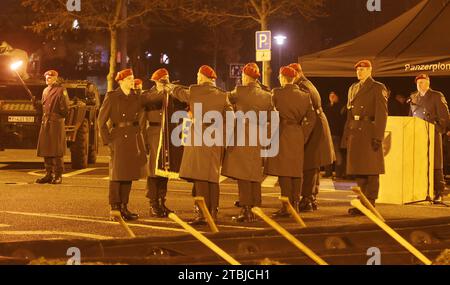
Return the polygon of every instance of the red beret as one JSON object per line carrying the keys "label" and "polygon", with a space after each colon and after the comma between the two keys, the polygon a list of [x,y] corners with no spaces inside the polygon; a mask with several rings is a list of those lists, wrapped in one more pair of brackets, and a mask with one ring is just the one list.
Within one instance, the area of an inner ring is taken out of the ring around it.
{"label": "red beret", "polygon": [[430,80],[430,77],[426,74],[422,74],[418,75],[415,79],[416,84],[418,81],[423,79],[428,80]]}
{"label": "red beret", "polygon": [[44,73],[44,77],[50,76],[54,76],[58,77],[58,75],[59,75],[57,71],[53,70],[49,70]]}
{"label": "red beret", "polygon": [[144,82],[140,79],[135,79],[134,82],[135,86],[138,85],[142,85],[143,83]]}
{"label": "red beret", "polygon": [[258,65],[255,63],[249,63],[245,65],[243,69],[243,73],[255,79],[259,78],[260,76],[260,71]]}
{"label": "red beret", "polygon": [[287,66],[290,67],[294,69],[296,71],[300,73],[301,71],[302,73],[302,68],[300,64],[298,63],[293,63]]}
{"label": "red beret", "polygon": [[217,79],[217,76],[213,68],[207,65],[204,65],[200,67],[198,72],[204,75],[209,78],[213,79]]}
{"label": "red beret", "polygon": [[372,67],[372,63],[368,60],[363,60],[359,61],[358,63],[356,63],[354,67],[355,69],[359,67],[363,67],[367,68]]}
{"label": "red beret", "polygon": [[116,81],[120,81],[124,79],[129,76],[133,75],[133,73],[132,69],[127,69],[123,70],[119,72],[118,73],[115,79]]}
{"label": "red beret", "polygon": [[157,70],[152,74],[151,79],[153,81],[158,81],[162,78],[169,75],[169,74],[168,70],[164,68],[161,68]]}
{"label": "red beret", "polygon": [[295,78],[298,74],[296,70],[291,67],[286,66],[282,66],[279,71],[280,75],[287,76],[285,77]]}

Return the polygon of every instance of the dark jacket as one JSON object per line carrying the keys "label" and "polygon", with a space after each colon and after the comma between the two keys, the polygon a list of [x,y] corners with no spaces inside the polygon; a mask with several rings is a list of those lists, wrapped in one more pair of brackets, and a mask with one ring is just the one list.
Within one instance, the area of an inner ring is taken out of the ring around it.
{"label": "dark jacket", "polygon": [[265,169],[266,174],[275,176],[298,177],[303,177],[304,145],[309,137],[312,131],[316,118],[309,95],[301,90],[296,84],[288,84],[284,87],[273,89],[273,103],[280,116],[280,124],[277,133],[273,134],[273,137],[279,136],[279,150],[278,155],[268,158]]}
{"label": "dark jacket", "polygon": [[355,92],[358,83],[353,84],[349,89],[347,109],[348,107],[347,118],[344,133],[342,140],[342,147],[347,148],[347,174],[352,175],[376,175],[385,173],[383,150],[381,146],[376,152],[372,145],[374,139],[382,142],[384,138],[388,115],[387,106],[387,90],[384,84],[376,81],[370,77],[364,83],[360,88],[358,92]]}
{"label": "dark jacket", "polygon": [[342,137],[343,132],[346,119],[346,107],[343,103],[338,102],[332,105],[330,103],[325,106],[324,111],[326,115],[328,120],[331,133],[332,136]]}
{"label": "dark jacket", "polygon": [[[145,98],[150,95],[139,95],[133,92],[129,96],[125,95],[120,87],[118,89],[107,93],[99,113],[98,122],[101,136],[104,144],[110,146],[111,153],[110,168],[110,181],[125,181],[138,180],[147,176],[146,162],[147,162],[143,136],[139,124],[139,120],[146,102]],[[111,123],[107,124],[108,120]]]}
{"label": "dark jacket", "polygon": [[319,92],[312,83],[312,82],[303,77],[297,84],[299,85],[300,89],[306,91],[309,95],[316,114],[316,120],[311,134],[305,145],[304,170],[316,169],[331,164],[335,161],[335,156],[333,144],[330,129],[327,118],[322,108],[321,98]]}
{"label": "dark jacket", "polygon": [[411,95],[411,108],[410,115],[416,117],[420,118],[435,125],[435,142],[434,165],[434,169],[443,169],[443,165],[442,134],[445,133],[449,125],[449,109],[444,95],[440,92],[430,89],[422,97],[419,92],[416,92]]}
{"label": "dark jacket", "polygon": [[37,147],[37,155],[40,157],[60,157],[64,156],[66,149],[65,118],[69,111],[69,100],[67,92],[65,88],[59,85],[55,84],[44,89],[42,97],[42,108],[43,114],[41,127],[40,129]]}
{"label": "dark jacket", "polygon": [[[178,86],[174,88],[172,95],[179,100],[188,104],[193,116],[194,122],[189,130],[189,143],[185,145],[179,174],[181,178],[189,180],[195,180],[206,181],[214,183],[219,183],[220,175],[220,169],[223,159],[225,140],[224,127],[225,119],[222,124],[208,123],[204,122],[200,116],[205,120],[204,116],[207,111],[218,112],[222,115],[222,119],[226,117],[226,111],[233,111],[226,92],[211,84],[203,84],[201,85],[193,85],[188,89]],[[215,137],[221,134],[222,136],[219,143],[211,146],[205,145],[204,137]],[[202,112],[194,109],[194,104],[201,104]],[[194,141],[195,137],[200,138],[201,141]]]}
{"label": "dark jacket", "polygon": [[[245,86],[238,86],[235,90],[230,93],[229,100],[233,105],[236,112],[240,111],[244,114],[250,111],[257,115],[257,119],[253,121],[247,119],[243,120],[236,116],[237,119],[236,124],[242,124],[245,126],[245,146],[238,146],[237,135],[237,125],[235,127],[235,139],[233,145],[227,148],[225,152],[225,157],[222,170],[222,175],[236,179],[258,182],[262,182],[263,178],[263,170],[262,172],[263,160],[261,150],[260,141],[258,136],[260,128],[267,128],[266,122],[259,122],[259,112],[267,112],[267,118],[270,119],[270,113],[273,109],[271,93],[263,90],[260,85],[256,83]],[[257,130],[250,138],[250,128]],[[250,144],[250,139],[253,139],[256,144]]]}
{"label": "dark jacket", "polygon": [[143,95],[151,97],[151,103],[147,103],[145,107],[145,111],[142,117],[141,126],[144,131],[144,138],[146,147],[149,152],[148,168],[150,177],[162,176],[163,177],[178,178],[183,151],[183,146],[176,146],[171,141],[171,136],[172,132],[179,124],[179,122],[172,123],[171,119],[174,112],[186,109],[186,104],[182,103],[165,92],[157,92],[154,86],[152,89],[144,92]]}

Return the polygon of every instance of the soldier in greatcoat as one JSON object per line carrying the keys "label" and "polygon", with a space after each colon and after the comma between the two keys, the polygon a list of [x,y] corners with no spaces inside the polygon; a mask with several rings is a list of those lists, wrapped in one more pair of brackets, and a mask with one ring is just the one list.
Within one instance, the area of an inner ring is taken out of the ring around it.
{"label": "soldier in greatcoat", "polygon": [[138,180],[147,176],[146,162],[147,162],[145,146],[139,122],[141,116],[145,105],[147,96],[139,95],[134,91],[134,77],[132,69],[125,69],[117,74],[116,79],[119,85],[117,89],[107,93],[99,113],[98,121],[101,137],[104,145],[108,145],[110,149],[110,157],[109,174],[110,178],[109,191],[109,202],[112,210],[120,211],[122,216],[126,220],[134,220],[138,219],[138,215],[129,211],[127,207],[133,180]]}
{"label": "soldier in greatcoat", "polygon": [[[143,124],[145,132],[144,137],[149,155],[149,163],[148,161],[149,175],[147,178],[147,192],[146,196],[149,200],[150,206],[150,215],[157,217],[167,217],[169,213],[174,212],[165,205],[167,191],[167,187],[169,178],[178,178],[183,150],[183,146],[176,146],[171,141],[171,133],[178,123],[172,123],[171,118],[173,113],[185,109],[187,105],[168,95],[165,86],[170,83],[168,70],[164,68],[160,68],[152,74],[151,79],[156,84],[149,91],[145,91],[144,96],[151,93],[152,104],[147,104],[143,118]],[[160,92],[154,92],[155,90]]]}
{"label": "soldier in greatcoat", "polygon": [[[220,168],[223,160],[225,141],[224,126],[226,115],[226,111],[233,111],[229,102],[227,93],[215,86],[215,81],[217,76],[214,70],[210,66],[204,65],[199,68],[197,76],[197,85],[191,85],[189,89],[176,85],[170,85],[171,94],[180,101],[187,103],[192,114],[192,125],[189,130],[188,141],[185,145],[179,175],[183,178],[193,182],[196,196],[204,198],[208,209],[215,220],[217,217],[219,202],[219,190]],[[196,216],[191,222],[192,225],[201,225],[206,223],[205,218],[200,211],[196,211]],[[216,117],[211,120],[204,117],[206,113],[218,115],[221,119]],[[215,139],[213,142],[209,138]]]}
{"label": "soldier in greatcoat", "polygon": [[[298,209],[302,184],[304,152],[304,144],[308,139],[312,130],[312,123],[315,119],[314,111],[308,94],[303,91],[294,83],[297,73],[292,67],[281,67],[279,74],[279,79],[281,87],[273,89],[273,103],[280,116],[280,125],[277,133],[272,134],[272,139],[275,135],[279,137],[279,150],[278,155],[268,158],[265,169],[265,173],[269,175],[277,176],[281,190],[281,196],[287,197],[294,208]],[[272,215],[274,217],[286,217],[290,215],[283,203],[283,207]]]}
{"label": "soldier in greatcoat", "polygon": [[42,107],[42,120],[37,147],[37,155],[44,158],[44,163],[46,172],[45,176],[36,180],[36,183],[42,184],[46,183],[57,184],[62,184],[62,176],[64,169],[64,164],[63,159],[66,149],[65,119],[69,110],[69,98],[66,90],[58,81],[58,72],[54,70],[50,70],[44,73],[46,84],[49,86],[44,89],[41,102],[43,106],[38,106],[34,96],[33,101],[38,108]]}
{"label": "soldier in greatcoat", "polygon": [[[266,112],[266,118],[270,118],[270,113],[273,109],[271,98],[271,93],[263,89],[257,80],[260,76],[259,66],[254,63],[250,63],[243,67],[242,78],[242,86],[238,86],[230,93],[229,98],[230,103],[233,104],[236,114],[236,118],[235,135],[232,146],[227,147],[223,164],[222,175],[238,180],[239,199],[239,203],[242,208],[240,215],[232,218],[237,222],[251,222],[255,220],[251,208],[255,206],[259,207],[261,204],[261,183],[263,179],[263,170],[262,172],[263,161],[260,143],[258,135],[262,127],[267,129],[267,122],[259,121],[260,116],[260,112]],[[250,137],[251,132],[250,128],[257,131]],[[239,143],[239,136],[245,140]],[[239,124],[242,128],[237,128]],[[238,134],[237,130],[241,130]]]}
{"label": "soldier in greatcoat", "polygon": [[335,156],[332,138],[327,118],[322,108],[322,104],[320,95],[318,91],[311,81],[307,79],[303,72],[301,65],[297,63],[294,63],[289,66],[295,69],[298,73],[295,82],[299,87],[302,90],[309,94],[314,110],[316,114],[316,118],[311,135],[305,145],[304,170],[302,192],[302,199],[299,205],[299,212],[307,212],[317,210],[317,205],[316,196],[317,196],[320,184],[320,167],[326,166],[333,163],[335,160]]}
{"label": "soldier in greatcoat", "polygon": [[[355,176],[358,185],[371,203],[375,206],[375,202],[378,197],[379,187],[379,175],[385,173],[384,160],[382,145],[388,116],[387,105],[387,89],[385,85],[372,79],[372,65],[370,61],[366,60],[362,60],[355,65],[357,76],[359,82],[355,83],[348,90],[347,119],[344,131],[342,146],[347,149],[347,174]],[[357,208],[352,208],[348,210],[350,215],[360,215],[362,214]]]}
{"label": "soldier in greatcoat", "polygon": [[438,203],[442,201],[445,188],[445,183],[443,169],[443,156],[442,135],[445,134],[450,122],[449,121],[449,112],[447,103],[444,94],[430,88],[430,77],[425,74],[419,74],[415,80],[418,91],[411,95],[410,103],[411,107],[410,115],[424,120],[435,125],[435,137],[434,160],[434,202]]}

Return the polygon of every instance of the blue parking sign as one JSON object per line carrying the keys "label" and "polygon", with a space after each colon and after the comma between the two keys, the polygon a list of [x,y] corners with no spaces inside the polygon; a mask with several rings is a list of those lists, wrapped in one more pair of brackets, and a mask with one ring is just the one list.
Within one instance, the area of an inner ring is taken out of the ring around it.
{"label": "blue parking sign", "polygon": [[271,31],[257,31],[256,34],[256,50],[258,51],[267,50],[271,50]]}

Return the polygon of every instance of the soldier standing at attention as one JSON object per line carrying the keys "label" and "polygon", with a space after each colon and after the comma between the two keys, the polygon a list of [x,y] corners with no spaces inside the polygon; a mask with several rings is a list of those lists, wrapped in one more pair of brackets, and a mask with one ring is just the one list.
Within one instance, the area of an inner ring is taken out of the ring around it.
{"label": "soldier standing at attention", "polygon": [[[129,211],[127,207],[133,180],[138,180],[147,176],[146,169],[146,153],[141,130],[139,124],[139,120],[143,107],[143,96],[139,96],[134,90],[134,77],[132,69],[125,69],[117,74],[115,79],[119,84],[119,88],[106,94],[104,101],[99,112],[98,121],[101,136],[104,145],[108,145],[110,149],[110,159],[109,174],[110,178],[109,191],[109,202],[111,206],[111,210],[120,211],[122,216],[126,220],[134,220],[138,219],[138,215]],[[110,128],[106,122],[111,121]]]}
{"label": "soldier standing at attention", "polygon": [[[233,111],[229,102],[227,93],[215,86],[215,81],[217,76],[214,70],[210,66],[204,65],[199,68],[197,75],[197,84],[192,86],[188,89],[175,85],[171,84],[167,87],[172,90],[171,94],[179,100],[188,104],[193,115],[192,119],[194,122],[190,129],[189,142],[185,145],[180,170],[180,177],[188,180],[194,183],[196,197],[204,197],[206,205],[211,214],[213,219],[217,219],[219,203],[219,191],[220,168],[222,163],[225,145],[224,136],[222,133],[222,140],[218,146],[215,142],[211,145],[206,145],[211,142],[206,142],[202,139],[209,134],[219,135],[225,128],[213,119],[212,123],[206,123],[202,119],[207,112],[218,112],[222,117],[224,125],[226,115],[226,111]],[[200,211],[196,212],[196,216],[191,222],[192,225],[202,225],[206,224],[205,218]],[[195,142],[195,137],[201,138],[202,142]],[[200,114],[202,118],[196,118],[196,113]],[[201,106],[201,113],[195,110]]]}
{"label": "soldier standing at attention", "polygon": [[414,117],[418,117],[426,121],[435,125],[435,136],[434,169],[434,202],[437,203],[442,202],[443,198],[443,192],[445,189],[445,183],[443,171],[443,157],[442,134],[446,133],[446,130],[449,125],[449,112],[447,103],[444,95],[440,92],[430,89],[430,77],[424,73],[415,78],[417,89],[417,91],[411,95],[411,110],[410,114]]}
{"label": "soldier standing at attention", "polygon": [[147,192],[146,196],[149,200],[150,204],[150,215],[157,217],[166,217],[172,212],[165,204],[167,191],[168,177],[178,177],[183,150],[182,146],[177,147],[172,144],[170,138],[174,125],[171,121],[172,114],[177,111],[186,109],[186,105],[171,97],[165,87],[170,83],[169,78],[169,73],[164,67],[155,71],[151,76],[151,80],[155,82],[155,86],[148,91],[144,92],[144,95],[149,94],[152,99],[152,104],[146,106],[144,120],[146,145],[150,155],[148,164],[149,170],[149,175],[147,178]]}
{"label": "soldier standing at attention", "polygon": [[300,202],[298,211],[303,212],[309,212],[317,209],[317,204],[316,197],[319,191],[320,181],[320,167],[332,164],[335,160],[335,154],[330,130],[327,118],[322,108],[322,104],[320,94],[312,82],[307,79],[303,72],[301,65],[297,63],[294,63],[289,66],[295,69],[298,73],[295,82],[301,90],[309,94],[314,110],[316,114],[316,118],[311,135],[305,144],[305,153],[303,171],[302,199]]}
{"label": "soldier standing at attention", "polygon": [[[66,89],[58,83],[58,72],[54,70],[50,70],[44,73],[46,84],[49,86],[44,89],[42,97],[42,109],[43,113],[42,120],[37,147],[37,155],[44,158],[44,163],[46,172],[45,176],[36,180],[36,183],[43,184],[47,183],[58,184],[62,184],[62,174],[64,170],[64,163],[63,159],[66,149],[65,119],[69,110],[69,99]],[[34,97],[31,101],[36,102]]]}
{"label": "soldier standing at attention", "polygon": [[[280,116],[280,125],[277,133],[271,136],[279,136],[279,151],[278,155],[268,158],[265,170],[266,174],[280,177],[278,180],[281,190],[281,196],[289,198],[290,203],[297,209],[298,208],[302,186],[304,151],[304,144],[308,139],[311,133],[315,116],[309,95],[303,91],[294,83],[297,73],[292,67],[281,67],[279,74],[279,79],[281,87],[273,89],[273,103]],[[274,217],[288,217],[290,215],[283,203],[283,207],[272,215]]]}
{"label": "soldier standing at attention", "polygon": [[[237,121],[237,125],[244,126],[244,132],[235,135],[235,139],[240,136],[245,138],[244,145],[238,145],[235,140],[234,144],[226,149],[222,171],[222,175],[238,180],[239,198],[239,203],[242,208],[239,216],[232,218],[237,222],[251,222],[255,220],[251,208],[255,206],[259,207],[261,204],[261,183],[263,179],[263,159],[261,153],[261,147],[258,140],[259,127],[263,122],[259,122],[259,113],[263,111],[267,112],[267,118],[270,118],[270,112],[273,108],[271,98],[271,93],[262,89],[257,80],[260,76],[259,66],[255,63],[250,63],[243,67],[242,78],[242,82],[243,86],[238,86],[230,93],[229,100],[235,107]],[[257,128],[256,138],[250,138],[250,128]],[[251,120],[251,115],[246,116],[247,112],[252,112],[256,116],[254,121]],[[250,145],[250,141],[256,140],[257,145]],[[235,130],[241,129],[236,126]]]}
{"label": "soldier standing at attention", "polygon": [[[347,119],[344,132],[342,146],[347,149],[347,174],[355,176],[358,185],[371,204],[375,206],[375,202],[378,197],[379,187],[379,175],[385,173],[384,160],[382,145],[388,116],[387,105],[387,89],[384,84],[376,81],[372,78],[372,65],[370,61],[366,60],[362,60],[355,65],[357,77],[359,82],[354,84],[349,88],[347,110]],[[357,208],[349,208],[349,215],[363,215]]]}

